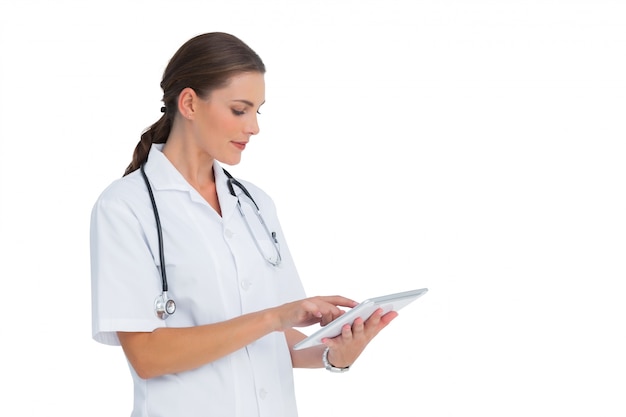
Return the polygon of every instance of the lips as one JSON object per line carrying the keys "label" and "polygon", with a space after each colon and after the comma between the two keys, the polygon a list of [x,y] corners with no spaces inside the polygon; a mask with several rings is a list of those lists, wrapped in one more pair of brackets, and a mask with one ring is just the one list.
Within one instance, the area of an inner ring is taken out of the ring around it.
{"label": "lips", "polygon": [[247,142],[232,142],[233,145],[239,149],[243,151],[245,149]]}

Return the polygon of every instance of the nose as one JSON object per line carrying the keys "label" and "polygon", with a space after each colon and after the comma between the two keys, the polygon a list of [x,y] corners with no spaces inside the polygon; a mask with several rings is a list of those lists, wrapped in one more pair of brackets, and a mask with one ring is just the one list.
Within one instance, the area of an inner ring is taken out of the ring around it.
{"label": "nose", "polygon": [[251,134],[249,135],[254,135],[258,134],[260,130],[258,122],[257,116],[258,115],[254,114],[249,122],[246,127],[246,133]]}

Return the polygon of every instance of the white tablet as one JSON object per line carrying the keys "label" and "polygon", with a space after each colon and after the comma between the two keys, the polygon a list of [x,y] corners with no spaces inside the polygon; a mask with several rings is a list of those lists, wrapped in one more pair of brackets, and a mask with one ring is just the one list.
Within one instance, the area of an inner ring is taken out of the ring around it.
{"label": "white tablet", "polygon": [[328,324],[301,341],[294,345],[293,349],[297,350],[322,344],[321,340],[326,337],[331,338],[339,335],[344,324],[352,324],[356,318],[360,317],[365,320],[379,308],[383,309],[384,313],[391,311],[397,311],[415,300],[427,292],[428,288],[423,288],[414,290],[381,296],[365,300]]}

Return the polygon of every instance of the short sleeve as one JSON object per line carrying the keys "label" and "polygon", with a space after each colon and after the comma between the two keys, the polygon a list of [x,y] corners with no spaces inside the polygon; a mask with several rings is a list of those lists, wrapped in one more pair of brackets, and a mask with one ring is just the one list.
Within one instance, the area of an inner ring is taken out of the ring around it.
{"label": "short sleeve", "polygon": [[[96,202],[91,212],[90,235],[91,277],[92,291],[92,337],[98,342],[111,345],[119,345],[116,331],[152,331],[156,328],[163,327],[165,323],[157,318],[154,312],[154,300],[161,292],[161,281],[159,269],[149,243],[149,237],[142,226],[141,218],[152,212],[142,213],[142,207],[132,204],[132,198],[108,188]],[[152,231],[155,239],[157,231]]]}

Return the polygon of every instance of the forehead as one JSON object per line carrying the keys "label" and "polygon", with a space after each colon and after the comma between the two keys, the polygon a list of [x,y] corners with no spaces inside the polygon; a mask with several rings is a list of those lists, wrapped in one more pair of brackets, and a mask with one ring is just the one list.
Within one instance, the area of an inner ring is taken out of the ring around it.
{"label": "forehead", "polygon": [[245,72],[232,76],[226,86],[215,90],[210,95],[215,98],[220,98],[228,100],[246,100],[258,105],[262,103],[265,99],[265,87],[264,74],[257,72]]}

